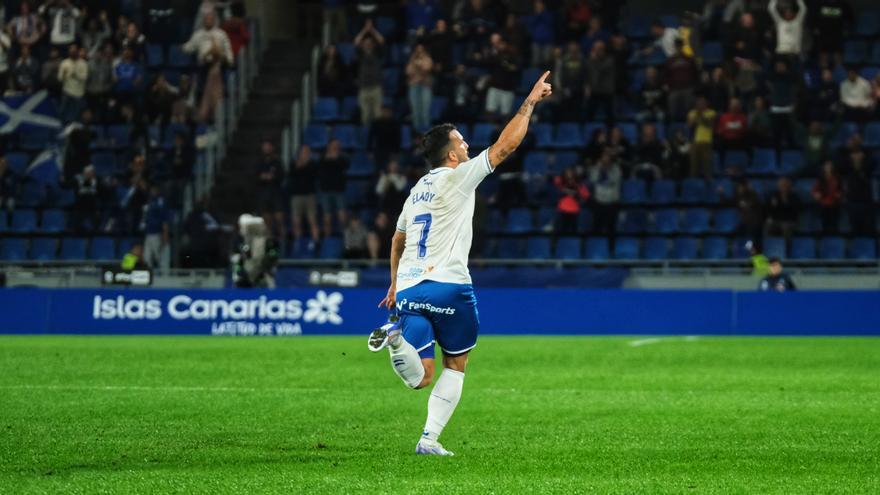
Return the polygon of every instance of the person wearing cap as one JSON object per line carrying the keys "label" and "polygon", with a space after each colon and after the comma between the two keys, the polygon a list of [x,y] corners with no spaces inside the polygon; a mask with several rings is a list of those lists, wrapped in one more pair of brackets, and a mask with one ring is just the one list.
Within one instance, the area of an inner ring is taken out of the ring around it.
{"label": "person wearing cap", "polygon": [[758,291],[768,291],[783,292],[796,290],[796,286],[788,274],[784,273],[780,259],[776,257],[769,260],[769,274],[762,278],[758,286]]}

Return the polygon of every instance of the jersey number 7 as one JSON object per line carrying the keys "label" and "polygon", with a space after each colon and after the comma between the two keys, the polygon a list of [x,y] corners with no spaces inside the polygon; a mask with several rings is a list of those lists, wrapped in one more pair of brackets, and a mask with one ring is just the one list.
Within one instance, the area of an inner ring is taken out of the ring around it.
{"label": "jersey number 7", "polygon": [[413,218],[413,224],[422,224],[421,233],[418,243],[418,258],[422,258],[426,257],[427,251],[427,247],[426,245],[432,222],[432,216],[429,212],[424,214],[418,215]]}

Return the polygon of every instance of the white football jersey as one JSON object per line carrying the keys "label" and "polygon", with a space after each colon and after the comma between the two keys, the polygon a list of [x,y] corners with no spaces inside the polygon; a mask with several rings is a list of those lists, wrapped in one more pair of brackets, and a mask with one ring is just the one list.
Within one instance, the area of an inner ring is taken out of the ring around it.
{"label": "white football jersey", "polygon": [[473,218],[476,188],[486,176],[493,172],[486,149],[476,157],[461,163],[456,168],[444,167],[435,168],[421,178],[411,190],[397,222],[397,230],[406,233],[405,249],[401,258],[397,274],[397,290],[402,291],[425,280],[461,284],[471,284],[471,279],[468,268],[468,258],[473,236]]}

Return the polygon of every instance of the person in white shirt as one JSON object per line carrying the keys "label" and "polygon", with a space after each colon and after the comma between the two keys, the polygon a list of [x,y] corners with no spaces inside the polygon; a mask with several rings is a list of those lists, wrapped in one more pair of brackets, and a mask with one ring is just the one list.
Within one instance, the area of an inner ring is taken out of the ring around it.
{"label": "person in white shirt", "polygon": [[789,3],[785,8],[781,16],[777,10],[778,0],[771,0],[768,5],[768,9],[769,13],[776,25],[776,54],[779,55],[795,57],[799,59],[802,52],[803,29],[807,8],[803,0],[797,0],[798,9],[796,14]]}
{"label": "person in white shirt", "polygon": [[58,70],[58,78],[62,85],[62,97],[59,109],[59,115],[63,123],[67,124],[78,119],[83,107],[83,99],[89,71],[85,56],[85,49],[73,44],[69,48],[69,57],[62,61]]}
{"label": "person in white shirt", "polygon": [[219,62],[232,65],[234,61],[230,41],[225,31],[217,27],[215,13],[209,12],[203,16],[203,26],[194,32],[191,37],[182,47],[183,51],[189,53],[195,53],[199,64],[203,66],[209,66]]}
{"label": "person in white shirt", "polygon": [[396,310],[387,323],[373,332],[368,340],[368,348],[375,352],[389,347],[393,369],[409,388],[416,389],[426,387],[435,378],[434,342],[442,349],[444,366],[428,401],[428,417],[415,453],[431,455],[453,455],[439,444],[438,438],[454,411],[461,396],[468,353],[476,345],[479,323],[475,297],[467,264],[473,233],[473,219],[477,186],[517,149],[524,137],[535,105],[553,92],[546,71],[537,81],[520,109],[503,130],[495,143],[474,158],[469,157],[468,144],[452,124],[437,125],[425,134],[423,141],[424,156],[431,169],[411,190],[397,223],[397,231],[391,241],[391,283],[386,296],[380,303],[380,307]]}
{"label": "person in white shirt", "polygon": [[667,27],[659,20],[655,20],[652,24],[651,29],[651,33],[655,41],[642,50],[642,56],[649,56],[653,51],[658,49],[662,51],[667,58],[673,56],[676,51],[675,41],[679,38],[679,32],[677,28]]}
{"label": "person in white shirt", "polygon": [[873,112],[875,104],[871,84],[865,79],[858,74],[854,68],[849,68],[847,76],[840,84],[840,100],[843,105],[844,111],[844,119],[849,120],[862,122],[869,120]]}
{"label": "person in white shirt", "polygon": [[12,41],[8,35],[4,32],[0,31],[0,94],[6,91],[8,84],[8,80],[10,64],[10,52],[12,45]]}
{"label": "person in white shirt", "polygon": [[76,40],[81,11],[75,7],[71,5],[70,0],[51,0],[39,9],[40,15],[47,15],[51,23],[50,40],[51,44],[62,49]]}

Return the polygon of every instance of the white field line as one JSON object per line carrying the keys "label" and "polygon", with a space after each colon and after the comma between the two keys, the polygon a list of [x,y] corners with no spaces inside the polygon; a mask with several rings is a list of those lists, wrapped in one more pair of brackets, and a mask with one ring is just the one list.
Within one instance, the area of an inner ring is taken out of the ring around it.
{"label": "white field line", "polygon": [[694,342],[700,339],[698,336],[686,336],[682,338],[648,338],[633,340],[626,343],[631,347],[637,347],[654,344],[660,343],[666,341],[672,341],[679,340],[685,342]]}
{"label": "white field line", "polygon": [[254,387],[228,387],[220,386],[216,387],[194,386],[152,386],[130,385],[84,385],[47,384],[43,385],[0,385],[0,389],[11,390],[84,390],[107,391],[147,391],[170,392],[312,392],[327,391],[323,388],[309,387],[274,387],[270,388]]}

